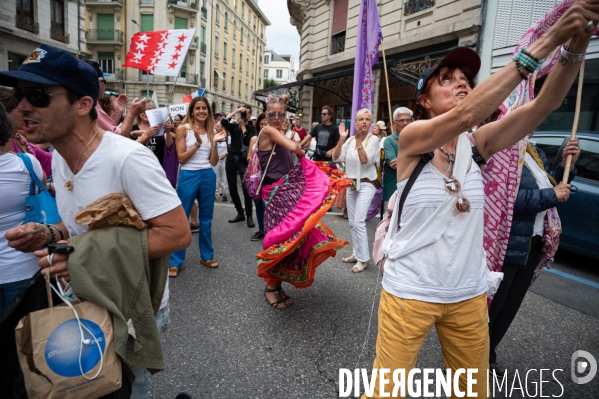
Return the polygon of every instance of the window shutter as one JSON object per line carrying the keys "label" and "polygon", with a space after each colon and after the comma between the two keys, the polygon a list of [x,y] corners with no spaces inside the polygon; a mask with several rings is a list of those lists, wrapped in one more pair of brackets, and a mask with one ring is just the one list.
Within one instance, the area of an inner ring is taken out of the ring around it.
{"label": "window shutter", "polygon": [[335,0],[334,2],[333,21],[331,34],[333,35],[346,30],[347,23],[348,7],[348,0]]}

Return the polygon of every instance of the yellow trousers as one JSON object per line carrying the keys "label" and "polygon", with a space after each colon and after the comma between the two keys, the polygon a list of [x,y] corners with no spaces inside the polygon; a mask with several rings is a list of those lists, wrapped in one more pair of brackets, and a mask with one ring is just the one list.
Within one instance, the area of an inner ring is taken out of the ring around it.
{"label": "yellow trousers", "polygon": [[[442,349],[442,354],[445,367],[452,370],[451,377],[456,369],[478,368],[478,372],[472,375],[477,381],[471,389],[480,398],[488,398],[487,389],[487,376],[489,365],[489,341],[487,303],[486,294],[482,294],[474,298],[456,303],[447,304],[426,302],[399,298],[388,293],[383,289],[381,295],[378,317],[378,333],[376,347],[376,356],[373,367],[379,370],[389,368],[392,374],[395,369],[405,369],[406,381],[409,371],[415,367],[419,351],[432,326],[435,325]],[[459,390],[467,394],[467,382],[466,373],[459,376]],[[393,392],[394,384],[391,378],[384,391],[389,394]],[[377,377],[373,398],[379,398],[379,381]]]}

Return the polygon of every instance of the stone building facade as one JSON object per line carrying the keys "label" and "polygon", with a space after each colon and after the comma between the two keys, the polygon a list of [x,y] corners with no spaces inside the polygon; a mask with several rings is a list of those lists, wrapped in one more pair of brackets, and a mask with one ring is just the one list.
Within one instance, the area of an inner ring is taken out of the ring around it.
{"label": "stone building facade", "polygon": [[294,82],[296,80],[295,61],[292,55],[284,54],[280,55],[273,50],[266,50],[264,53],[264,79],[271,79],[275,80],[277,84],[281,84]]}
{"label": "stone building facade", "polygon": [[214,0],[213,7],[211,42],[212,49],[207,72],[210,76],[210,84],[206,85],[208,95],[213,104],[214,110],[228,113],[247,103],[258,105],[251,99],[253,91],[262,86],[263,60],[262,54],[266,45],[266,27],[271,24],[254,0]]}
{"label": "stone building facade", "polygon": [[[314,121],[319,121],[320,109],[325,104],[333,107],[335,123],[351,122],[351,103],[357,26],[360,0],[287,0],[292,25],[296,26],[301,38],[301,66],[297,74],[297,82],[273,88],[270,90],[288,92],[292,99],[295,110],[304,114],[303,122],[307,127]],[[389,91],[393,108],[404,106],[414,108],[414,84],[419,73],[456,46],[469,46],[476,49],[481,23],[481,10],[484,3],[480,0],[380,0],[378,4],[389,76]],[[382,55],[374,69],[375,87],[373,110],[377,120],[389,121],[385,77],[382,73]],[[268,92],[262,91],[254,94],[259,100]]]}
{"label": "stone building facade", "polygon": [[86,47],[84,11],[83,4],[66,0],[1,0],[0,5],[0,70],[16,70],[39,44],[45,43],[83,57],[89,56]]}

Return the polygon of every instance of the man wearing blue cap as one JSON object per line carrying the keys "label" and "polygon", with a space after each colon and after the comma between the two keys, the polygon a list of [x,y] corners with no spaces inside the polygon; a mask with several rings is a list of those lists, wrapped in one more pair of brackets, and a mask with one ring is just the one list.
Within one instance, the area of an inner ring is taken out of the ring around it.
{"label": "man wearing blue cap", "polygon": [[[23,128],[29,141],[36,143],[50,142],[55,149],[52,166],[58,208],[62,221],[56,227],[31,223],[8,230],[6,237],[11,247],[26,252],[37,250],[38,263],[47,275],[69,278],[67,264],[69,255],[55,253],[52,258],[47,257],[47,250],[38,250],[47,244],[87,232],[87,226],[78,225],[73,219],[78,212],[100,198],[113,193],[123,194],[128,197],[147,225],[147,253],[150,260],[161,258],[190,245],[191,237],[186,217],[177,194],[166,178],[162,168],[151,151],[129,139],[115,134],[106,134],[96,123],[97,114],[95,106],[99,95],[99,85],[97,73],[91,66],[68,53],[42,44],[23,63],[17,71],[0,72],[0,85],[13,87],[18,104],[17,109],[23,116]],[[168,322],[168,280],[156,319],[164,325]],[[145,383],[144,391],[149,390],[149,378],[136,378],[134,386],[141,380]]]}

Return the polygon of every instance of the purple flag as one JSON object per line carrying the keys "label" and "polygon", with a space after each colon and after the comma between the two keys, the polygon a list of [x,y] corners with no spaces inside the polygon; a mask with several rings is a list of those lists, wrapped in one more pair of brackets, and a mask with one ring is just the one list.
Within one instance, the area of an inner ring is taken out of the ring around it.
{"label": "purple flag", "polygon": [[379,46],[383,38],[381,29],[376,0],[361,0],[356,45],[356,50],[352,104],[352,113],[351,136],[355,135],[355,124],[353,119],[359,109],[366,108],[372,111],[372,98],[374,94],[374,80],[372,70],[372,66],[377,63],[379,56]]}

